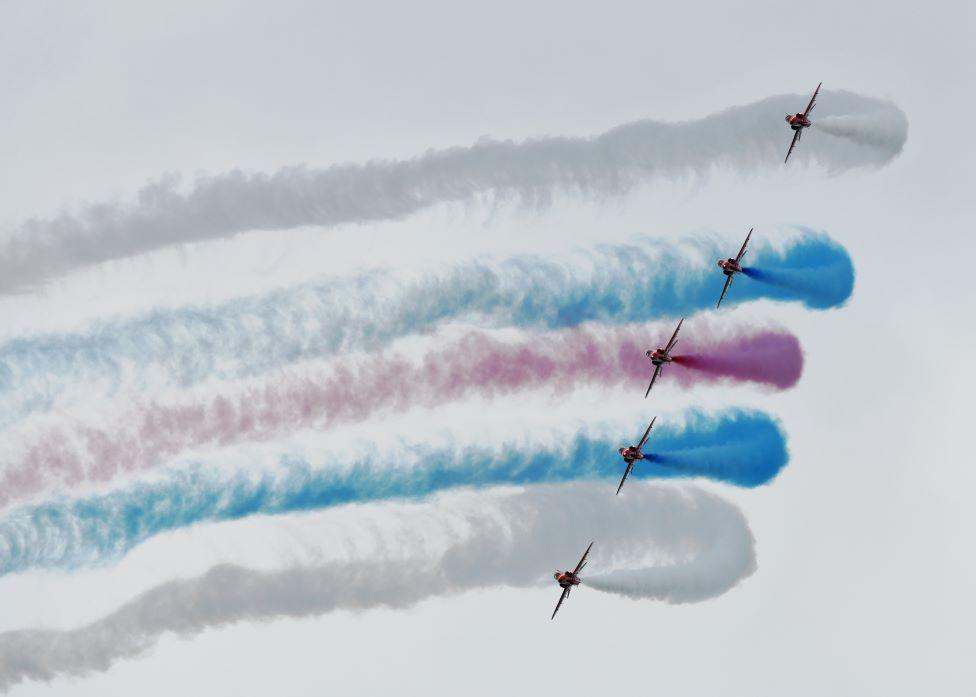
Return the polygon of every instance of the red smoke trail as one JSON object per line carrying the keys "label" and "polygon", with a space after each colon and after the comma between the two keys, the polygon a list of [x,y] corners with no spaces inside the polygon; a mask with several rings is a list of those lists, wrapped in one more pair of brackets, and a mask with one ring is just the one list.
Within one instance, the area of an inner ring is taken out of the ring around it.
{"label": "red smoke trail", "polygon": [[798,381],[802,371],[802,352],[796,337],[784,332],[765,332],[754,335],[736,338],[707,347],[694,348],[687,352],[675,353],[674,364],[717,378],[726,377],[738,380],[761,382],[780,389],[792,388]]}

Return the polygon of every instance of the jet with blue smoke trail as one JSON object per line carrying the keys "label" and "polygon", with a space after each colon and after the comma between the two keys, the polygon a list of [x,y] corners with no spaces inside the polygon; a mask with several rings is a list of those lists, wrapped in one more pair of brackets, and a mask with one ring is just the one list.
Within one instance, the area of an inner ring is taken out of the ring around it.
{"label": "jet with blue smoke trail", "polygon": [[716,305],[717,310],[720,306],[734,279],[736,274],[742,272],[741,262],[747,251],[747,247],[754,229],[750,229],[745,239],[736,256],[718,260],[718,265],[726,277],[720,296]]}
{"label": "jet with blue smoke trail", "polygon": [[644,460],[645,456],[642,449],[648,438],[657,418],[653,417],[638,444],[618,448],[618,453],[625,462],[625,470],[618,485],[615,495],[619,494],[627,478],[634,468],[635,464],[638,460]]}
{"label": "jet with blue smoke trail", "polygon": [[[16,573],[33,568],[71,568],[114,561],[143,541],[165,532],[204,522],[235,520],[253,515],[279,515],[378,500],[423,498],[442,491],[458,488],[486,488],[503,485],[527,485],[596,480],[614,482],[619,474],[615,437],[582,433],[557,448],[511,443],[493,448],[477,447],[433,449],[421,445],[364,459],[331,458],[315,463],[284,453],[274,467],[257,474],[251,468],[228,475],[198,463],[178,468],[149,481],[137,481],[110,492],[82,498],[60,498],[7,511],[0,518],[0,574]],[[756,487],[772,481],[788,461],[785,433],[777,421],[760,411],[728,410],[714,414],[693,411],[657,426],[653,443],[630,476],[642,479],[674,479],[705,478],[742,487]]]}
{"label": "jet with blue smoke trail", "polygon": [[[230,380],[255,376],[286,365],[385,344],[405,335],[427,332],[449,322],[475,322],[484,326],[547,329],[571,327],[587,322],[626,323],[689,314],[712,307],[719,285],[706,260],[717,256],[722,245],[714,239],[700,238],[676,245],[647,238],[629,245],[603,246],[588,251],[584,264],[523,255],[496,262],[469,263],[414,279],[376,273],[345,280],[314,283],[212,306],[162,310],[131,319],[102,322],[84,331],[23,337],[0,344],[0,427],[7,426],[28,414],[83,400],[96,386],[100,394],[155,388],[161,384],[188,387],[209,379]],[[822,233],[802,228],[797,236],[777,250],[768,245],[755,248],[753,264],[742,271],[756,283],[739,283],[734,302],[762,299],[800,303],[819,310],[843,305],[853,290],[854,268],[845,249]]]}

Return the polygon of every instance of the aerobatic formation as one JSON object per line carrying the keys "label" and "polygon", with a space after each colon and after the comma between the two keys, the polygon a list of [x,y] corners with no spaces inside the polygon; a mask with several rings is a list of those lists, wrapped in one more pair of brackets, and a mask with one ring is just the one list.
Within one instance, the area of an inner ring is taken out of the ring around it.
{"label": "aerobatic formation", "polygon": [[[653,365],[653,371],[645,395],[647,399],[659,376],[663,375],[664,367],[675,363],[679,357],[672,354],[678,343],[678,336],[684,322],[682,317],[665,344],[654,349],[649,349],[644,353]],[[736,274],[743,272],[742,260],[747,252],[747,247],[755,228],[749,230],[737,254],[733,257],[718,260],[718,266],[726,277],[716,304],[716,310],[720,307],[730,288]],[[625,462],[625,470],[615,492],[619,495],[636,462],[647,458],[643,450],[656,420],[654,416],[637,444],[619,448],[618,452]],[[556,571],[554,576],[561,589],[561,594],[551,617],[553,620],[565,600],[569,597],[571,590],[583,582],[579,575],[587,562],[587,557],[593,545],[592,541],[573,571]],[[816,99],[823,83],[819,83],[805,110],[785,117],[794,133],[784,164],[788,161],[805,128],[809,128],[812,124],[809,116],[816,104]]]}
{"label": "aerobatic formation", "polygon": [[[845,249],[822,232],[797,227],[776,240],[761,227],[749,229],[736,252],[702,236],[679,244],[650,240],[586,250],[586,263],[528,256],[447,266],[419,280],[388,274],[320,281],[208,307],[176,307],[57,334],[37,334],[0,343],[0,578],[35,570],[136,575],[138,550],[200,546],[198,574],[140,588],[121,606],[73,630],[27,629],[0,633],[0,692],[24,681],[84,675],[145,652],[169,631],[190,635],[230,623],[416,603],[425,598],[495,585],[548,587],[547,568],[578,562],[552,575],[560,591],[551,620],[579,586],[634,598],[693,603],[726,592],[756,569],[752,535],[739,508],[682,481],[702,478],[744,488],[773,482],[788,461],[787,438],[777,418],[751,409],[660,411],[656,405],[676,388],[741,384],[767,391],[792,389],[800,380],[804,357],[798,338],[782,328],[742,326],[711,318],[752,300],[799,303],[810,311],[841,307],[853,290],[854,267]],[[649,121],[613,131],[591,142],[552,141],[436,152],[414,161],[206,182],[185,197],[164,197],[172,211],[118,211],[101,232],[87,216],[60,219],[56,231],[0,246],[0,270],[13,250],[30,264],[0,283],[0,292],[43,282],[79,267],[184,241],[223,237],[248,229],[395,219],[437,203],[489,194],[547,198],[561,186],[601,194],[632,185],[616,172],[679,174],[703,164],[691,148],[688,161],[654,167],[650,146],[631,158],[627,146],[659,140],[673,131]],[[547,441],[501,422],[507,440],[488,445],[470,433],[400,439],[389,451],[345,445],[335,434],[373,419],[460,405],[470,395],[489,403],[534,394],[555,403],[569,391],[633,392],[635,404],[655,406],[630,422],[570,425]],[[905,115],[891,103],[827,91],[816,124],[825,137],[810,136],[793,161],[818,161],[835,169],[887,162],[902,148]],[[775,98],[723,114],[748,142],[726,159],[742,170],[786,165],[812,120],[820,84],[804,110],[785,117],[794,137],[781,164],[782,110],[801,98]],[[309,220],[249,209],[260,225],[236,215],[214,230],[196,198],[211,200],[208,189],[259,200],[326,199]],[[831,133],[831,120],[867,114],[889,135],[867,143]],[[343,200],[334,191],[391,193],[376,181],[417,193],[397,206]],[[240,561],[263,543],[292,545],[286,566],[270,569]],[[81,230],[94,245],[109,239],[116,245],[74,256],[47,241]],[[182,237],[128,238],[116,226],[162,230],[151,217],[181,221]],[[241,551],[221,541],[261,525],[272,531]],[[467,185],[454,190],[445,171],[465,173]],[[592,145],[607,173],[587,165]],[[288,516],[303,516],[299,535]],[[561,167],[564,175],[531,180]],[[169,534],[192,526],[193,535]]]}
{"label": "aerobatic formation", "polygon": [[[678,345],[678,336],[685,319],[681,318],[667,342],[662,346],[644,351],[645,355],[651,362],[653,369],[650,382],[643,397],[647,398],[666,365],[681,364],[681,355],[672,353]],[[628,477],[633,471],[636,462],[651,459],[643,450],[657,419],[656,415],[651,420],[637,444],[619,448],[618,452],[625,464],[625,469],[614,494],[619,495]],[[572,589],[583,582],[579,575],[587,561],[587,557],[593,545],[592,541],[573,571],[556,571],[554,576],[562,591],[550,619],[554,619],[562,604],[569,596]],[[718,266],[726,277],[716,306],[717,310],[728,291],[735,274],[743,272],[741,264],[754,229],[750,229],[736,256],[718,261]]]}

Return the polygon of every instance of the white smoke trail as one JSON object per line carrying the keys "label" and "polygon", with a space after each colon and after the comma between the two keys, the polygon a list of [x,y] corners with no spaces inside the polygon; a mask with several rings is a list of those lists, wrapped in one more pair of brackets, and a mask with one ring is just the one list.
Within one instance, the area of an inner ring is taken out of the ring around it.
{"label": "white smoke trail", "polygon": [[[700,489],[634,485],[623,498],[614,497],[605,486],[573,484],[476,494],[468,492],[439,497],[431,504],[402,504],[375,507],[377,518],[355,511],[358,527],[342,521],[342,511],[331,512],[336,526],[317,526],[324,534],[295,556],[308,562],[325,556],[329,563],[288,563],[284,568],[256,570],[230,564],[220,565],[195,578],[169,581],[144,592],[106,616],[73,630],[21,630],[0,634],[0,689],[7,690],[24,680],[50,681],[60,676],[77,676],[108,669],[115,661],[145,653],[168,632],[190,637],[208,629],[238,622],[318,615],[339,609],[362,610],[378,607],[406,607],[428,597],[499,585],[524,587],[551,580],[552,569],[573,566],[589,540],[596,540],[585,582],[600,590],[675,603],[698,601],[724,593],[755,570],[754,540],[742,513],[733,505]],[[546,621],[552,607],[539,607],[539,621]],[[584,592],[577,592],[571,602],[585,602]]]}
{"label": "white smoke trail", "polygon": [[845,138],[860,144],[877,148],[883,150],[900,150],[906,141],[906,122],[891,118],[878,119],[876,115],[862,114],[828,116],[814,121],[813,125],[822,131],[841,138]]}
{"label": "white smoke trail", "polygon": [[[181,190],[179,179],[171,177],[145,186],[131,204],[102,203],[50,219],[32,219],[12,231],[0,245],[0,292],[19,291],[89,265],[187,242],[227,237],[250,230],[278,230],[310,225],[326,227],[399,219],[439,203],[511,200],[527,206],[544,207],[559,193],[597,198],[625,193],[640,182],[705,174],[715,165],[745,172],[780,166],[791,134],[782,122],[782,115],[802,107],[808,96],[786,94],[691,121],[671,124],[647,120],[623,125],[592,138],[546,137],[522,142],[483,140],[471,147],[432,151],[410,160],[336,165],[326,169],[289,167],[272,174],[251,174],[234,171],[197,180],[188,190]],[[892,137],[878,140],[868,131],[836,132],[845,138],[806,138],[793,157],[814,161],[833,171],[868,165],[881,166],[898,154],[907,135],[907,118],[893,103],[846,92],[823,92],[815,117],[856,117],[889,130]]]}

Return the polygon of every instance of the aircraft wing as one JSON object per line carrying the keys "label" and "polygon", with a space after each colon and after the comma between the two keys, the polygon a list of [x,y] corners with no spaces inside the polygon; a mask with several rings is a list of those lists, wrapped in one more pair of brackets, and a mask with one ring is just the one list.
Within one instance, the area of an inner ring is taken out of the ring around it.
{"label": "aircraft wing", "polygon": [[618,486],[616,493],[618,496],[626,479],[632,470],[634,465],[633,461],[628,463],[622,478]]}
{"label": "aircraft wing", "polygon": [[593,543],[592,541],[588,546],[576,567],[573,573],[575,574],[579,572],[584,565],[588,554],[592,547]]}
{"label": "aircraft wing", "polygon": [[658,365],[660,366],[656,366],[646,393],[644,394],[646,399],[656,379],[661,372],[662,366]]}
{"label": "aircraft wing", "polygon": [[665,348],[665,352],[669,352],[674,345],[679,331],[681,327],[683,322],[683,318],[682,318],[676,328],[671,338]]}
{"label": "aircraft wing", "polygon": [[784,162],[785,163],[787,162],[794,148],[800,137],[802,130],[795,130],[793,138]]}
{"label": "aircraft wing", "polygon": [[551,619],[553,619],[564,601],[569,595],[570,587],[562,588],[562,593],[552,614]]}
{"label": "aircraft wing", "polygon": [[812,109],[815,105],[815,101],[822,83],[822,81],[816,89],[804,113],[804,117],[808,116]]}
{"label": "aircraft wing", "polygon": [[656,420],[656,415],[650,423],[646,430],[637,447],[638,451],[643,447]]}
{"label": "aircraft wing", "polygon": [[752,232],[754,228],[751,228],[746,238],[735,259],[736,263],[740,261],[744,255]]}
{"label": "aircraft wing", "polygon": [[726,280],[721,294],[716,307],[717,309],[721,305],[722,299],[723,301],[725,295],[733,280],[733,276],[729,275]]}

